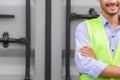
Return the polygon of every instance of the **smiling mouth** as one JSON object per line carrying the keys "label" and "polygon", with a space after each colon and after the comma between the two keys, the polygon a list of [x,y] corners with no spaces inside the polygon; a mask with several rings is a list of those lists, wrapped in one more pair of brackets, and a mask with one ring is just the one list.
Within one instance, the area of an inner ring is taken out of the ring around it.
{"label": "smiling mouth", "polygon": [[118,7],[119,5],[120,4],[111,3],[106,5],[108,7]]}
{"label": "smiling mouth", "polygon": [[120,5],[115,3],[112,3],[105,5],[112,11],[116,10],[119,6]]}

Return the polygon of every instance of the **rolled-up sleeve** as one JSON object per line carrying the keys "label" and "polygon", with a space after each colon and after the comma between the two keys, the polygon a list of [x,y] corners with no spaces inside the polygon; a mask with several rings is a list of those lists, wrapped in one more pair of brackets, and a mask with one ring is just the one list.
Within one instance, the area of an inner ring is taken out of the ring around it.
{"label": "rolled-up sleeve", "polygon": [[78,70],[81,74],[83,73],[87,74],[91,77],[93,78],[97,78],[101,73],[107,66],[108,65],[98,60],[93,59],[89,57],[82,56],[80,52],[78,52],[78,49],[82,47],[83,46],[90,46],[90,42],[88,34],[87,25],[85,22],[81,22],[83,23],[80,23],[76,29],[75,36],[75,63]]}

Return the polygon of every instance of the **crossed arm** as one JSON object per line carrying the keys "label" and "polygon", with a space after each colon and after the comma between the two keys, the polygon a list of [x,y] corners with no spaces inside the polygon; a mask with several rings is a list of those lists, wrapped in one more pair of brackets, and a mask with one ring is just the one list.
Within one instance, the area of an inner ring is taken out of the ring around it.
{"label": "crossed arm", "polygon": [[[116,66],[107,66],[102,72],[100,75],[100,76],[105,77],[120,77],[120,67]],[[79,52],[81,52],[81,55],[95,59],[96,59],[96,56],[94,52],[91,47],[85,46],[81,48],[80,47]]]}

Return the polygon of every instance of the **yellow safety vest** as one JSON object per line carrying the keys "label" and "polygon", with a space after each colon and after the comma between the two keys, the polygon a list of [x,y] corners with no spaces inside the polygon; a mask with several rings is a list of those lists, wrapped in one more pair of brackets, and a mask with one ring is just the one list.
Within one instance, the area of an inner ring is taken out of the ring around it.
{"label": "yellow safety vest", "polygon": [[[88,27],[88,34],[90,38],[90,41],[92,48],[94,51],[96,55],[97,60],[99,60],[109,65],[120,65],[120,42],[119,40],[118,46],[114,60],[112,58],[108,43],[107,37],[104,29],[104,25],[102,23],[100,19],[100,17],[96,18],[89,20],[84,21],[87,23]],[[92,78],[88,75],[87,74],[83,74],[81,75],[80,76],[80,80],[120,80],[120,78],[114,78],[110,77],[112,78],[100,77],[96,78]]]}

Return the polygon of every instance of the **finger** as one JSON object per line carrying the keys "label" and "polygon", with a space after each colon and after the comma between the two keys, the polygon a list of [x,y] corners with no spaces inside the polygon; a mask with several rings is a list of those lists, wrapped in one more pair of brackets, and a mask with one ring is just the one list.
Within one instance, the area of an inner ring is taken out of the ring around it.
{"label": "finger", "polygon": [[79,47],[78,51],[83,48],[91,48],[88,46],[84,46],[80,48]]}
{"label": "finger", "polygon": [[79,51],[83,54],[87,54],[89,56],[93,56],[95,55],[91,52],[86,50],[83,50]]}
{"label": "finger", "polygon": [[96,57],[94,53],[92,51],[85,48],[81,48],[83,49],[80,49],[81,55],[88,57],[90,57],[96,59]]}
{"label": "finger", "polygon": [[81,54],[82,56],[91,57],[92,59],[92,56],[86,53],[82,52]]}
{"label": "finger", "polygon": [[90,47],[88,46],[87,46],[86,47],[86,48],[92,51],[94,50]]}
{"label": "finger", "polygon": [[82,50],[80,51],[82,55],[86,55],[91,56],[88,51],[84,50]]}
{"label": "finger", "polygon": [[95,54],[93,50],[91,50],[93,49],[87,46],[84,47],[80,49],[83,50],[85,50],[89,52],[91,54]]}
{"label": "finger", "polygon": [[79,51],[85,54],[88,54],[88,51],[86,50],[81,50]]}
{"label": "finger", "polygon": [[84,46],[83,48],[90,50],[92,50],[92,48],[88,46]]}
{"label": "finger", "polygon": [[[82,52],[85,54],[86,53],[90,55],[91,56],[95,56],[95,54],[93,50],[88,46],[83,46],[85,47],[79,48],[79,52]],[[83,51],[84,51],[85,52],[83,52]]]}
{"label": "finger", "polygon": [[86,48],[81,48],[80,51],[84,51],[89,54],[90,53],[92,52],[88,49]]}

